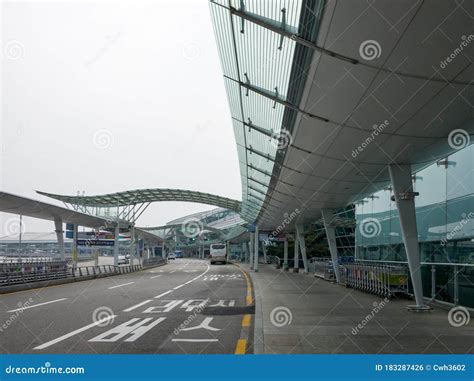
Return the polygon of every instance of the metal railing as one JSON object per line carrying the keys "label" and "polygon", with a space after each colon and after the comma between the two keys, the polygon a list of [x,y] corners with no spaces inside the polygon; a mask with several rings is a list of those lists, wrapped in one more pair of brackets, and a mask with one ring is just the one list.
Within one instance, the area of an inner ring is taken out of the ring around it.
{"label": "metal railing", "polygon": [[406,266],[383,264],[352,263],[338,266],[341,276],[341,283],[346,285],[346,287],[357,289],[365,292],[387,297],[391,297],[397,294],[408,294],[408,271]]}
{"label": "metal railing", "polygon": [[167,259],[160,257],[153,257],[151,258],[147,258],[142,260],[143,267],[147,267],[156,266],[167,263]]}
{"label": "metal railing", "polygon": [[26,283],[45,281],[49,281],[68,278],[79,279],[85,277],[96,277],[118,275],[138,271],[144,268],[140,265],[119,266],[107,265],[100,265],[98,266],[86,266],[74,268],[68,267],[59,271],[43,271],[21,272],[6,272],[0,274],[0,287]]}
{"label": "metal railing", "polygon": [[[474,302],[471,289],[474,282],[474,264],[470,263],[431,262],[420,262],[421,268],[425,275],[424,280],[424,297],[429,300],[452,305],[456,305],[461,304],[470,307],[474,307]],[[358,260],[358,262],[365,263],[372,263],[395,264],[404,266],[408,268],[407,262],[403,261],[365,260]],[[460,280],[460,275],[469,278],[464,288]],[[449,271],[438,271],[444,267],[448,267]],[[445,278],[444,282],[438,279],[438,275]],[[429,283],[426,278],[427,274],[430,279]],[[413,294],[409,288],[408,294]]]}

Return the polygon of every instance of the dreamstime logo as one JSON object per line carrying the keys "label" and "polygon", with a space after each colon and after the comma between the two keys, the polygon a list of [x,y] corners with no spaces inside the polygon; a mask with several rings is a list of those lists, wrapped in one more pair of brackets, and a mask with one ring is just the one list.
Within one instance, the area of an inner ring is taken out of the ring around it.
{"label": "dreamstime logo", "polygon": [[203,230],[203,225],[201,221],[196,218],[192,218],[187,220],[182,223],[182,227],[183,235],[188,238],[194,238],[201,234]]}
{"label": "dreamstime logo", "polygon": [[104,306],[102,306],[97,308],[93,311],[92,318],[95,323],[99,322],[98,326],[103,327],[113,323],[115,317],[113,312],[111,308]]}
{"label": "dreamstime logo", "polygon": [[470,321],[470,314],[468,310],[464,307],[462,306],[456,306],[451,309],[448,313],[448,321],[451,326],[456,327],[460,327],[464,325],[468,325]]}
{"label": "dreamstime logo", "polygon": [[362,42],[359,48],[359,53],[361,57],[365,60],[370,61],[380,57],[381,55],[382,50],[380,45],[377,41],[373,40],[367,40]]}
{"label": "dreamstime logo", "polygon": [[22,43],[20,41],[16,40],[10,40],[5,44],[4,49],[4,53],[6,58],[12,60],[18,60],[24,57],[25,53],[24,47]]}
{"label": "dreamstime logo", "polygon": [[177,336],[181,331],[185,330],[187,326],[193,322],[197,316],[199,314],[208,306],[210,302],[210,298],[207,298],[195,308],[193,310],[193,314],[188,316],[185,321],[176,328],[173,332]]}
{"label": "dreamstime logo", "polygon": [[270,314],[270,320],[272,324],[276,327],[282,327],[288,325],[290,325],[292,321],[292,315],[291,310],[286,307],[280,306],[273,309]]}
{"label": "dreamstime logo", "polygon": [[184,58],[191,60],[195,60],[199,58],[200,57],[202,52],[200,46],[197,42],[193,41],[189,41],[185,43],[184,44],[182,50],[182,54]]}
{"label": "dreamstime logo", "polygon": [[15,235],[26,232],[25,231],[25,223],[18,218],[16,217],[12,217],[5,221],[4,228],[6,235]]}
{"label": "dreamstime logo", "polygon": [[351,154],[354,159],[373,141],[374,141],[377,136],[382,133],[384,129],[388,126],[389,126],[389,122],[390,121],[386,120],[384,122],[378,125],[377,124],[373,125],[373,130],[369,136],[357,147],[353,150]]}
{"label": "dreamstime logo", "polygon": [[460,54],[463,52],[464,48],[467,48],[469,44],[473,41],[474,41],[474,34],[467,35],[469,36],[463,35],[461,38],[461,42],[458,47],[455,48],[450,55],[446,57],[446,59],[440,62],[440,68],[445,69],[448,65],[450,63]]}
{"label": "dreamstime logo", "polygon": [[291,133],[287,130],[285,129],[281,129],[279,133],[273,133],[271,137],[271,143],[276,149],[281,150],[285,149],[292,144],[292,137]]}
{"label": "dreamstime logo", "polygon": [[33,299],[30,297],[27,301],[23,303],[21,301],[17,303],[18,308],[0,327],[0,333],[4,331],[9,328],[12,323],[23,313],[26,308],[30,306],[33,302]]}
{"label": "dreamstime logo", "polygon": [[470,136],[468,132],[466,130],[462,129],[456,129],[452,131],[451,131],[448,136],[448,142],[449,146],[453,149],[458,150],[462,149],[466,147],[470,144]]}
{"label": "dreamstime logo", "polygon": [[283,216],[284,218],[281,224],[271,232],[268,237],[268,241],[264,243],[269,245],[270,240],[273,238],[277,237],[280,233],[284,231],[284,230],[297,216],[300,212],[300,211],[297,207],[294,211],[289,214],[285,212]]}
{"label": "dreamstime logo", "polygon": [[453,229],[446,235],[446,238],[441,239],[441,246],[445,246],[449,240],[453,239],[458,233],[462,231],[465,226],[474,218],[474,212],[469,212],[469,214],[463,213],[461,214],[462,220],[458,223],[457,223]]}
{"label": "dreamstime logo", "polygon": [[362,330],[372,319],[375,315],[379,312],[388,304],[390,300],[386,297],[383,301],[379,302],[373,302],[373,308],[369,314],[365,316],[357,326],[353,328],[351,332],[354,336],[358,334],[360,330]]}
{"label": "dreamstime logo", "polygon": [[86,62],[85,65],[86,67],[90,66],[100,59],[110,48],[111,46],[117,42],[120,37],[122,32],[120,31],[113,35],[114,36],[107,35],[104,43],[102,46],[91,59]]}
{"label": "dreamstime logo", "polygon": [[94,133],[93,138],[93,143],[96,148],[101,149],[101,150],[106,149],[112,146],[114,141],[113,135],[111,131],[107,129],[99,129]]}
{"label": "dreamstime logo", "polygon": [[362,235],[363,236],[367,238],[372,238],[379,235],[381,231],[381,225],[377,218],[366,218],[361,221],[361,222],[359,226],[359,230]]}

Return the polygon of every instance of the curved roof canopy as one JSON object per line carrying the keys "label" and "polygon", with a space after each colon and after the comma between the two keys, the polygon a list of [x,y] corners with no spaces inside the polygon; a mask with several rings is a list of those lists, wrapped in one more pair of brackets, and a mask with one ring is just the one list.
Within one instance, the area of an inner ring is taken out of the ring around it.
{"label": "curved roof canopy", "polygon": [[242,215],[254,218],[262,229],[271,229],[281,224],[286,213],[298,212],[292,223],[305,223],[317,220],[324,208],[337,209],[367,197],[390,184],[389,165],[409,164],[415,172],[461,148],[454,140],[474,142],[474,80],[474,44],[466,32],[472,23],[474,2],[464,2],[462,7],[455,1],[438,2],[380,1],[375,4],[362,0],[340,2],[319,0],[263,2],[259,0],[226,1],[211,0],[211,10],[238,149],[243,187]]}
{"label": "curved roof canopy", "polygon": [[127,206],[153,202],[170,201],[191,202],[212,205],[228,209],[240,213],[241,205],[240,201],[203,192],[175,189],[143,189],[91,196],[75,196],[61,195],[37,191],[37,193],[72,205],[77,205],[95,207],[108,207]]}

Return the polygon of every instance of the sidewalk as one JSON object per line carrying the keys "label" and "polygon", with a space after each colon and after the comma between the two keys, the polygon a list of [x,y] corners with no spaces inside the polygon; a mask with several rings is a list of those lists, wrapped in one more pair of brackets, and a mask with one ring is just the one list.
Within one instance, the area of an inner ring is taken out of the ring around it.
{"label": "sidewalk", "polygon": [[250,274],[254,285],[256,302],[254,347],[255,353],[354,353],[358,354],[371,353],[399,354],[416,353],[474,353],[474,321],[460,327],[453,327],[448,320],[448,311],[437,308],[430,312],[419,313],[406,311],[406,305],[414,303],[409,300],[397,299],[386,301],[381,297],[346,288],[317,278],[310,274],[294,273],[275,269],[273,265],[260,265],[258,274],[249,269],[247,265],[242,265]]}

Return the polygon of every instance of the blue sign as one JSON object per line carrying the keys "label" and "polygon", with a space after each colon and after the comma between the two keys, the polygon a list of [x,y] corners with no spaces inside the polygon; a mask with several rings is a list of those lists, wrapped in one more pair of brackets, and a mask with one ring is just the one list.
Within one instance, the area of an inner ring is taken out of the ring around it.
{"label": "blue sign", "polygon": [[115,243],[114,240],[107,240],[89,239],[78,239],[77,241],[77,245],[80,246],[108,246],[106,247],[114,246]]}
{"label": "blue sign", "polygon": [[0,377],[1,381],[16,380],[112,380],[116,381],[145,380],[179,381],[248,380],[294,381],[298,380],[363,381],[398,381],[402,380],[433,381],[443,380],[472,381],[474,376],[473,355],[290,355],[120,355],[87,355],[21,354],[21,355],[0,355]]}

